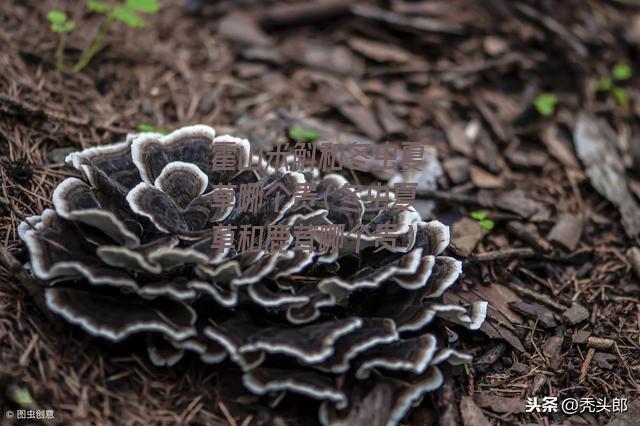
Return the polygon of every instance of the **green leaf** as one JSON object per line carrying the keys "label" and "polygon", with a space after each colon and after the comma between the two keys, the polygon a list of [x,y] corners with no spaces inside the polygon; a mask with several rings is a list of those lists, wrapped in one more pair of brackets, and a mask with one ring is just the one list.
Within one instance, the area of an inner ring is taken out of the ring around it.
{"label": "green leaf", "polygon": [[472,211],[470,214],[471,217],[479,221],[486,219],[487,215],[487,213],[483,211]]}
{"label": "green leaf", "polygon": [[128,9],[141,12],[148,13],[155,13],[159,10],[160,6],[158,0],[126,0],[125,5]]}
{"label": "green leaf", "polygon": [[631,68],[627,65],[623,64],[617,64],[613,67],[612,71],[612,75],[615,79],[620,81],[624,80],[628,80],[632,76],[632,72]]}
{"label": "green leaf", "polygon": [[599,81],[599,82],[597,86],[597,90],[602,91],[608,91],[612,89],[613,85],[612,80],[609,78],[604,78]]}
{"label": "green leaf", "polygon": [[62,29],[64,33],[71,32],[74,28],[75,30],[76,25],[74,21],[68,21],[62,24]]}
{"label": "green leaf", "polygon": [[138,130],[142,132],[154,132],[156,131],[155,127],[151,124],[145,123],[140,123],[138,126]]}
{"label": "green leaf", "polygon": [[623,87],[615,86],[614,86],[612,90],[612,92],[617,101],[619,105],[626,107],[630,106],[629,105],[629,96],[627,92]]}
{"label": "green leaf", "polygon": [[128,9],[120,7],[117,7],[112,14],[113,18],[124,23],[130,27],[143,27],[147,25],[146,21],[138,16],[132,11]]}
{"label": "green leaf", "polygon": [[297,128],[291,128],[288,133],[290,137],[298,141],[303,142],[311,142],[315,141],[319,139],[320,135],[317,131],[313,130],[308,130]]}
{"label": "green leaf", "polygon": [[47,20],[53,24],[60,23],[62,23],[66,21],[67,17],[66,13],[63,12],[58,10],[52,10],[47,13]]}
{"label": "green leaf", "polygon": [[550,93],[546,93],[537,96],[534,100],[534,104],[538,112],[543,116],[548,116],[552,115],[555,111],[555,107],[557,102],[557,95]]}
{"label": "green leaf", "polygon": [[11,394],[11,399],[17,404],[22,407],[30,407],[34,405],[34,401],[30,394],[29,390],[25,388],[20,388],[16,387]]}
{"label": "green leaf", "polygon": [[71,32],[74,28],[75,30],[76,25],[74,21],[64,21],[66,22],[57,23],[53,23],[51,27],[52,31],[56,33],[66,33]]}
{"label": "green leaf", "polygon": [[488,219],[484,219],[479,221],[479,225],[483,228],[489,230],[493,229],[495,225],[495,224],[492,220]]}
{"label": "green leaf", "polygon": [[88,0],[86,4],[87,9],[92,12],[101,13],[107,13],[111,10],[112,6],[111,4],[99,1],[93,0]]}

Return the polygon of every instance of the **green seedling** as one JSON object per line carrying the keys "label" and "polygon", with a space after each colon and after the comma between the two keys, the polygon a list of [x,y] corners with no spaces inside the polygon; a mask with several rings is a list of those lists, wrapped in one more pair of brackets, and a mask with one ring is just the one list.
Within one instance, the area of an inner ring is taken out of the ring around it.
{"label": "green seedling", "polygon": [[157,129],[154,125],[147,123],[140,123],[138,126],[138,130],[143,133],[159,133],[165,135],[171,132]]}
{"label": "green seedling", "polygon": [[297,128],[291,128],[288,133],[291,138],[304,143],[313,142],[319,139],[320,135],[317,131],[313,130],[308,130]]}
{"label": "green seedling", "polygon": [[138,126],[138,130],[141,132],[145,133],[152,132],[156,132],[155,126],[151,125],[153,124],[144,123],[140,123]]}
{"label": "green seedling", "polygon": [[545,93],[537,96],[534,100],[534,105],[537,110],[541,115],[546,117],[554,114],[556,106],[558,99],[556,95],[552,93]]}
{"label": "green seedling", "polygon": [[612,74],[613,78],[617,80],[622,81],[630,79],[632,75],[632,71],[631,69],[628,65],[622,64],[617,64],[613,67],[612,72]]}
{"label": "green seedling", "polygon": [[101,25],[97,35],[77,63],[69,68],[64,64],[64,49],[66,41],[66,34],[74,30],[76,25],[74,21],[68,20],[64,11],[52,10],[47,14],[47,18],[51,24],[51,30],[58,34],[58,44],[56,52],[56,67],[57,71],[77,73],[86,67],[103,45],[105,39],[115,22],[119,21],[130,27],[143,27],[147,25],[147,21],[140,17],[138,13],[155,14],[160,8],[158,0],[127,0],[117,3],[109,3],[101,1],[87,0],[85,5],[89,11],[105,15],[105,19]]}
{"label": "green seedling", "polygon": [[629,103],[629,96],[627,90],[620,84],[630,79],[633,73],[631,68],[627,65],[623,64],[617,64],[612,68],[611,75],[600,80],[597,85],[596,90],[610,93],[616,100],[618,104],[624,107],[628,107]]}
{"label": "green seedling", "polygon": [[487,213],[483,211],[473,211],[469,214],[473,219],[477,220],[480,226],[486,230],[490,230],[494,228],[495,224],[493,221],[487,218]]}
{"label": "green seedling", "polygon": [[29,390],[26,388],[14,387],[9,393],[10,398],[19,406],[24,408],[28,408],[32,407],[35,403],[33,399],[30,394]]}

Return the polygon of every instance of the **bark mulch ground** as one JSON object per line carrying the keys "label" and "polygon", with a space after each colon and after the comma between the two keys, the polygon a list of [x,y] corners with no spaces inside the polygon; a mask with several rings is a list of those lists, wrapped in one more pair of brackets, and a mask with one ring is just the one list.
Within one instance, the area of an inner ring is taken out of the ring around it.
{"label": "bark mulch ground", "polygon": [[[423,214],[451,225],[456,255],[465,260],[465,272],[453,299],[468,301],[482,299],[490,301],[489,318],[482,330],[460,339],[476,359],[404,420],[408,424],[607,424],[614,413],[525,413],[526,397],[628,398],[631,410],[640,393],[640,250],[635,248],[639,230],[640,100],[640,2],[583,0],[307,1],[188,1],[190,15],[181,1],[164,1],[146,29],[116,27],[93,62],[79,74],[61,74],[55,70],[56,39],[50,32],[45,13],[53,8],[65,10],[78,24],[67,40],[66,61],[75,62],[96,32],[101,18],[85,11],[82,1],[1,1],[0,7],[0,241],[23,262],[27,258],[15,231],[22,215],[37,214],[50,205],[51,191],[70,171],[62,164],[65,154],[83,147],[116,141],[145,124],[163,131],[201,122],[266,145],[287,139],[287,128],[315,128],[348,139],[350,134],[375,142],[427,141],[438,152],[432,190],[423,192],[417,206]],[[21,403],[56,410],[56,421],[71,424],[303,424],[317,422],[292,404],[273,412],[250,401],[233,399],[235,384],[214,368],[185,362],[171,369],[154,368],[146,359],[143,348],[106,344],[42,313],[12,276],[3,272],[0,278],[0,387],[5,395],[0,407],[14,406],[16,393],[28,391],[33,400]],[[581,152],[594,146],[607,148],[592,163]]]}

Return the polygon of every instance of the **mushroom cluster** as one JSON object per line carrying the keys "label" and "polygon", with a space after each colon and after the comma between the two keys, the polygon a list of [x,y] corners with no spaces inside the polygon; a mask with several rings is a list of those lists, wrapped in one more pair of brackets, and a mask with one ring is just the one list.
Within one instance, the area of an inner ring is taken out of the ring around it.
{"label": "mushroom cluster", "polygon": [[[356,192],[356,208],[346,212],[341,205],[354,194],[345,178],[336,174],[321,175],[317,170],[293,171],[287,162],[277,169],[267,165],[258,171],[249,169],[252,162],[266,162],[250,154],[248,140],[218,135],[208,126],[190,126],[166,135],[147,133],[131,135],[124,142],[71,153],[66,161],[79,171],[79,177],[66,178],[53,193],[53,208],[23,221],[18,230],[30,253],[29,269],[42,285],[47,308],[90,333],[114,341],[145,335],[150,358],[156,365],[173,365],[191,350],[206,364],[229,362],[236,366],[247,390],[259,395],[300,394],[320,401],[319,418],[323,424],[354,424],[371,417],[371,403],[376,409],[374,425],[398,424],[410,407],[443,382],[438,364],[468,362],[470,357],[447,346],[446,325],[458,324],[476,330],[485,318],[486,304],[482,302],[469,306],[443,305],[441,295],[461,275],[461,262],[442,254],[449,242],[449,228],[436,221],[424,222],[413,208],[372,210],[366,199]],[[262,226],[345,224],[340,249],[322,252],[291,250],[292,238],[287,239],[278,250],[240,251],[214,244],[213,227],[223,224]],[[253,213],[238,208],[237,187],[244,183],[258,183],[263,189],[277,185],[291,190],[265,194]],[[358,236],[349,230],[359,228],[366,231],[387,223],[396,223],[397,245],[381,247],[366,232]],[[295,209],[294,186],[303,182],[315,183],[318,192],[305,210]],[[235,185],[232,207],[216,207],[214,185]],[[238,171],[221,171],[214,167],[221,143],[230,150]]]}

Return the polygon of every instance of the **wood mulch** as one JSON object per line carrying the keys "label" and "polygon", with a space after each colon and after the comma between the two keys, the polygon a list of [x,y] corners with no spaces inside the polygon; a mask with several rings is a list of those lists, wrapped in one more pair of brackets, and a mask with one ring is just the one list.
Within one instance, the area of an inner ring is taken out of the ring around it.
{"label": "wood mulch", "polygon": [[[357,1],[313,0],[302,2],[243,0],[189,1],[190,15],[180,0],[161,0],[162,8],[145,29],[116,28],[94,60],[83,72],[67,76],[54,70],[56,39],[47,28],[46,11],[63,8],[79,25],[68,39],[67,61],[76,60],[97,30],[99,18],[86,12],[81,1],[0,1],[0,241],[23,262],[27,257],[15,231],[22,215],[37,214],[51,205],[51,192],[70,171],[62,162],[65,154],[78,148],[113,142],[146,123],[164,131],[199,122],[266,144],[286,139],[287,127],[321,128],[347,140],[351,134],[373,142],[424,141],[436,149],[441,173],[433,172],[438,187],[421,193],[417,206],[423,214],[451,225],[454,253],[465,260],[464,274],[451,301],[489,300],[489,319],[480,332],[461,335],[464,348],[477,356],[469,368],[457,372],[438,393],[431,395],[404,420],[408,424],[500,424],[606,424],[615,413],[525,413],[526,397],[640,399],[640,252],[632,224],[640,190],[640,90],[640,2],[632,0],[503,0]],[[316,418],[294,404],[273,412],[252,401],[234,399],[236,384],[214,368],[184,361],[171,370],[152,367],[142,349],[99,341],[42,312],[10,274],[0,272],[0,408],[14,407],[16,391],[29,391],[34,409],[56,409],[56,424],[302,424],[314,424]],[[614,187],[623,188],[624,218],[614,196],[601,187],[576,146],[593,142],[576,129],[593,125],[609,153],[594,165],[615,174]],[[597,89],[619,63],[631,67],[632,77],[614,82],[620,93]],[[533,104],[542,93],[554,94],[558,100],[551,115],[542,115]],[[476,218],[481,210],[494,226],[482,226]]]}

